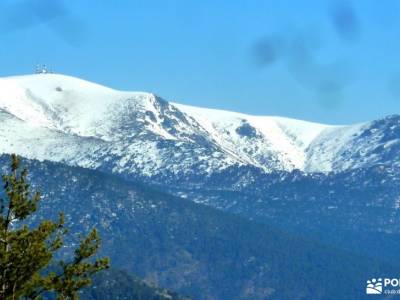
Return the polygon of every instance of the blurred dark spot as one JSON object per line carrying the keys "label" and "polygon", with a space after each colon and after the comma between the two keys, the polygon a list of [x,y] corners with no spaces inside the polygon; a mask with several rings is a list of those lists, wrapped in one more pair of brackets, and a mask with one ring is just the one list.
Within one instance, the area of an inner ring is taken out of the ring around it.
{"label": "blurred dark spot", "polygon": [[284,41],[280,38],[276,37],[264,37],[255,43],[253,47],[253,52],[257,65],[263,67],[268,66],[274,63],[284,55],[285,49],[285,45]]}
{"label": "blurred dark spot", "polygon": [[352,81],[352,77],[346,64],[337,60],[327,62],[322,60],[318,55],[323,45],[318,36],[313,31],[306,34],[296,34],[292,33],[273,38],[265,38],[256,42],[253,47],[255,57],[259,63],[259,66],[267,67],[278,60],[282,61],[293,78],[304,88],[311,90],[316,96],[319,102],[323,107],[332,109],[341,106],[344,88]]}
{"label": "blurred dark spot", "polygon": [[325,108],[330,109],[339,108],[342,102],[344,88],[353,80],[349,70],[341,63],[337,61],[331,62],[321,62],[317,60],[313,51],[305,51],[301,56],[293,55],[289,61],[288,68],[294,79],[305,88],[311,90],[315,95],[321,105]]}
{"label": "blurred dark spot", "polygon": [[17,1],[5,7],[7,15],[5,19],[6,27],[11,30],[26,29],[49,22],[53,20],[61,17],[65,17],[68,13],[64,6],[60,1],[54,0],[26,0],[22,1]]}
{"label": "blurred dark spot", "polygon": [[46,26],[65,41],[70,44],[79,44],[83,42],[86,29],[84,22],[70,12],[61,0],[22,0],[20,1],[10,2],[10,4],[0,3],[0,15],[2,20],[0,24],[3,30],[10,31],[26,30],[37,26],[44,25]]}
{"label": "blurred dark spot", "polygon": [[332,22],[337,33],[342,40],[348,42],[355,41],[359,36],[361,28],[359,20],[357,16],[353,7],[348,3],[336,3],[336,5],[332,8],[331,15]]}

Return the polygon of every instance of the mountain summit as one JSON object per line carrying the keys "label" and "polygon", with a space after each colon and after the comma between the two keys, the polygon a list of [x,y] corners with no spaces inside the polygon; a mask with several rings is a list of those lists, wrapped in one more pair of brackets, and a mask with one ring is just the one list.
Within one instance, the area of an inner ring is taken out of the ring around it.
{"label": "mountain summit", "polygon": [[28,158],[45,159],[126,175],[139,174],[145,178],[167,173],[174,176],[197,175],[209,175],[215,172],[220,172],[233,166],[249,166],[266,172],[300,170],[306,172],[333,172],[379,164],[399,165],[400,137],[400,116],[392,116],[367,123],[344,126],[333,126],[279,117],[265,116],[254,116],[233,112],[195,107],[169,102],[151,93],[119,91],[69,76],[54,74],[38,74],[23,76],[0,78],[0,153],[16,153]]}

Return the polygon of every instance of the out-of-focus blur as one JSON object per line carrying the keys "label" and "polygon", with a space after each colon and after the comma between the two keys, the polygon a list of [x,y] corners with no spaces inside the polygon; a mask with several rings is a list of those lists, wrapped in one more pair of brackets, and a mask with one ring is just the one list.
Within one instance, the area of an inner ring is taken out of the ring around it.
{"label": "out-of-focus blur", "polygon": [[[346,64],[344,58],[339,57],[335,57],[326,62],[318,58],[318,52],[324,45],[324,41],[333,37],[318,34],[318,30],[311,30],[299,33],[289,32],[279,32],[272,36],[266,36],[254,43],[252,51],[256,62],[259,67],[267,68],[276,62],[282,60],[289,73],[305,88],[313,91],[321,105],[328,109],[333,109],[337,108],[341,105],[344,88],[354,80],[355,70],[351,70]],[[355,10],[350,1],[346,2],[333,2],[327,12],[327,16],[333,27],[337,35],[343,43],[356,42],[361,33],[361,24],[358,18]]]}
{"label": "out-of-focus blur", "polygon": [[36,26],[45,25],[66,42],[69,43],[78,45],[84,41],[86,32],[85,23],[70,11],[62,0],[29,0],[4,2],[1,6],[2,13],[5,17],[2,20],[2,26],[3,30],[7,31],[28,30]]}
{"label": "out-of-focus blur", "polygon": [[400,110],[399,68],[398,63],[400,23],[400,2],[393,0],[330,0],[278,1],[266,0],[242,1],[124,0],[115,2],[90,0],[84,1],[50,0],[1,0],[0,5],[0,76],[32,72],[36,64],[47,64],[56,72],[77,76],[119,89],[155,92],[166,99],[194,105],[239,111],[252,114],[279,115],[327,123],[341,124],[365,121],[396,113]]}

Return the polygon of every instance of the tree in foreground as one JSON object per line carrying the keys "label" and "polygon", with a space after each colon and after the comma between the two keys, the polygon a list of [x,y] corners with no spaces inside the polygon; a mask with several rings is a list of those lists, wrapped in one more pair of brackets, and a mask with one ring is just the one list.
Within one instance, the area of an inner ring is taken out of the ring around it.
{"label": "tree in foreground", "polygon": [[27,169],[20,170],[20,163],[17,155],[11,155],[11,173],[3,175],[4,191],[0,195],[4,195],[0,200],[0,300],[17,299],[40,299],[44,295],[54,294],[57,299],[79,299],[78,291],[91,284],[92,275],[109,267],[109,258],[93,258],[100,246],[100,238],[95,228],[90,232],[87,237],[83,238],[70,261],[54,261],[54,255],[56,251],[63,247],[63,236],[67,233],[62,212],[57,221],[43,220],[36,228],[28,227],[29,219],[34,217],[40,198],[40,193],[31,194],[27,178]]}

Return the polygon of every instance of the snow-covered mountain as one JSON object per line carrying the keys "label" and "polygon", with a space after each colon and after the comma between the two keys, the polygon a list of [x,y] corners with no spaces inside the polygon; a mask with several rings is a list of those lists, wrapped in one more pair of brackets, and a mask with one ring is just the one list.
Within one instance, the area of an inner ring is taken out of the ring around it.
{"label": "snow-covered mountain", "polygon": [[251,166],[267,172],[277,170],[289,171],[297,169],[307,172],[320,172],[339,171],[378,164],[399,165],[400,141],[400,116],[393,116],[367,123],[345,126],[332,126],[279,117],[253,116],[232,112],[194,107],[168,102],[150,93],[118,91],[73,77],[54,74],[38,74],[25,76],[9,77],[0,79],[0,153],[16,153],[28,158],[45,159],[128,175],[134,174],[149,177],[164,173],[185,176],[191,174],[206,175],[235,166]]}

